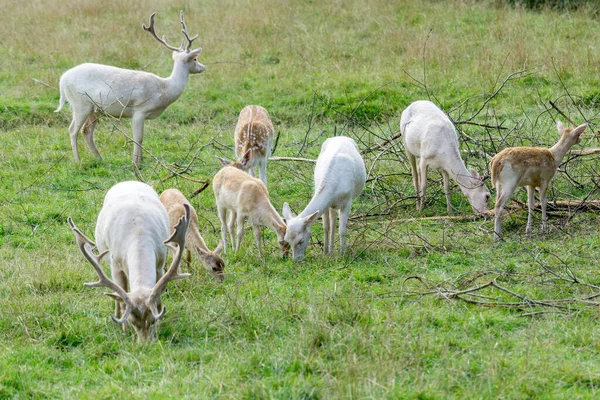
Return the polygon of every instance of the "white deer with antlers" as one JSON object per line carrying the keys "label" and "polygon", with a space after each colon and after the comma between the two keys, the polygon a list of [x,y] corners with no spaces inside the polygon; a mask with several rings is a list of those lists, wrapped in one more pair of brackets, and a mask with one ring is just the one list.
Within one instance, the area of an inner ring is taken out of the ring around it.
{"label": "white deer with antlers", "polygon": [[[106,294],[116,301],[114,321],[123,325],[123,330],[127,329],[127,322],[131,323],[136,331],[139,343],[155,339],[157,323],[164,315],[166,310],[161,301],[161,296],[170,281],[187,277],[190,274],[179,274],[178,270],[185,245],[185,238],[190,218],[190,207],[184,204],[185,213],[174,228],[173,234],[169,236],[169,217],[156,192],[149,186],[141,182],[129,181],[114,185],[106,195],[102,209],[99,214],[95,231],[96,245],[77,228],[69,216],[68,221],[74,233],[79,248],[101,279],[94,283],[85,283],[89,287],[107,287],[114,292]],[[100,260],[109,254],[112,279],[108,278],[101,267]],[[174,251],[173,261],[165,274],[164,269],[167,257],[167,246]],[[96,255],[91,251],[95,245],[100,253]],[[124,304],[125,310],[120,312]]]}
{"label": "white deer with antlers", "polygon": [[171,104],[179,98],[185,88],[189,75],[203,72],[205,67],[196,60],[202,48],[191,50],[192,42],[199,36],[189,37],[181,10],[180,21],[184,38],[180,47],[168,45],[164,37],[160,38],[154,29],[154,12],[150,17],[150,26],[142,25],[157,41],[173,52],[174,65],[171,75],[166,79],[147,72],[124,69],[100,64],[87,63],[79,65],[65,72],[60,79],[60,95],[59,106],[55,112],[60,111],[66,101],[71,104],[73,116],[69,129],[73,154],[76,161],[80,161],[77,143],[78,133],[83,127],[83,135],[92,153],[100,160],[101,156],[95,145],[93,136],[96,123],[100,115],[105,114],[118,118],[125,117],[132,117],[132,125],[134,146],[133,164],[141,163],[144,120],[157,118]]}

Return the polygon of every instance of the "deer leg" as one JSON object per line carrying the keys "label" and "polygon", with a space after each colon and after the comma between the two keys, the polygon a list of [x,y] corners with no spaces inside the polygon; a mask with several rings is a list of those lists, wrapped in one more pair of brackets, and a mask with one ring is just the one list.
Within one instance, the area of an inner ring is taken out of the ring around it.
{"label": "deer leg", "polygon": [[255,239],[259,254],[260,257],[262,257],[262,253],[261,242],[262,238],[261,237],[261,232],[260,225],[256,223],[253,223],[253,229],[255,237]]}
{"label": "deer leg", "polygon": [[413,184],[415,188],[416,194],[416,206],[418,210],[419,208],[420,201],[419,190],[419,179],[416,161],[416,157],[411,154],[407,152],[407,156],[409,160],[411,167],[411,172],[413,180]]}
{"label": "deer leg", "polygon": [[[122,288],[127,292],[128,291],[127,278],[124,272],[120,269],[121,268],[116,266],[113,268],[111,264],[111,275],[115,283]],[[119,319],[122,315],[121,310],[121,301],[115,301],[115,317]],[[121,325],[124,333],[128,328],[127,321]]]}
{"label": "deer leg", "polygon": [[340,209],[339,222],[340,244],[340,254],[343,254],[345,250],[345,239],[347,227],[347,222],[349,215],[351,207],[351,201]]}
{"label": "deer leg", "polygon": [[532,225],[533,215],[535,203],[535,186],[531,185],[527,185],[528,203],[528,218],[526,228],[526,234],[530,234],[532,229]]}
{"label": "deer leg", "polygon": [[85,139],[89,148],[96,158],[102,160],[102,158],[98,150],[95,145],[93,134],[97,123],[98,117],[95,113],[91,113],[88,117],[83,126],[83,136]]}
{"label": "deer leg", "polygon": [[237,243],[235,243],[235,251],[238,251],[240,247],[242,241],[243,235],[245,218],[242,214],[238,214],[236,218],[237,230]]}
{"label": "deer leg", "polygon": [[420,187],[419,191],[420,193],[420,201],[418,211],[422,211],[425,205],[425,196],[427,184],[427,161],[422,156],[419,161],[419,177],[420,183],[419,181]]}
{"label": "deer leg", "polygon": [[[223,245],[223,254],[227,253],[226,252],[227,246],[227,210],[225,207],[221,206],[217,203],[217,206],[219,219],[221,223],[221,233]],[[232,247],[233,245],[233,240],[232,242]]]}
{"label": "deer leg", "polygon": [[132,118],[132,124],[134,145],[133,158],[132,162],[137,165],[141,163],[143,150],[142,149],[144,121],[146,117],[144,114],[134,114]]}
{"label": "deer leg", "polygon": [[451,198],[450,185],[449,176],[448,172],[442,169],[441,171],[443,178],[443,183],[445,195],[447,203],[447,212],[449,215],[452,214]]}
{"label": "deer leg", "polygon": [[74,158],[77,162],[81,161],[78,150],[77,140],[79,132],[81,128],[84,124],[93,110],[77,110],[73,107],[73,114],[72,121],[69,127],[69,131],[71,144]]}
{"label": "deer leg", "polygon": [[542,211],[542,232],[546,233],[547,231],[547,215],[546,213],[547,201],[546,190],[547,192],[548,183],[546,182],[545,184],[543,181],[539,188],[541,205]]}
{"label": "deer leg", "polygon": [[333,208],[329,208],[328,214],[327,217],[330,221],[329,244],[329,254],[333,254],[334,250],[335,239],[336,227],[337,218],[338,210],[337,210]]}
{"label": "deer leg", "polygon": [[495,207],[495,217],[494,232],[495,240],[499,240],[502,239],[502,213],[503,209],[508,201],[511,197],[516,187],[516,183],[512,183],[503,186],[497,181],[496,187],[497,197]]}
{"label": "deer leg", "polygon": [[265,184],[265,187],[267,185],[267,181],[266,168],[267,162],[266,157],[265,155],[265,159],[264,159],[259,162],[259,169],[260,177],[261,181]]}
{"label": "deer leg", "polygon": [[232,246],[234,249],[236,241],[235,239],[236,225],[236,221],[237,215],[234,210],[229,210],[229,215],[227,220],[227,224]]}
{"label": "deer leg", "polygon": [[324,210],[326,211],[322,214],[323,225],[324,235],[324,247],[323,251],[325,255],[329,253],[329,245],[330,237],[329,233],[331,228],[329,214],[328,210]]}

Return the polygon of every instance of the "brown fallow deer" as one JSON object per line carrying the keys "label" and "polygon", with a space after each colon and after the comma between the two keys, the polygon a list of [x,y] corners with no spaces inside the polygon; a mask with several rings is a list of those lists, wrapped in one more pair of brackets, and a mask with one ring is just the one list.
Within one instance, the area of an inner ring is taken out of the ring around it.
{"label": "brown fallow deer", "polygon": [[191,252],[200,260],[206,271],[218,281],[222,281],[225,277],[224,272],[225,264],[219,253],[223,248],[223,242],[220,242],[214,251],[209,250],[198,228],[198,219],[196,211],[184,195],[178,189],[166,189],[160,196],[160,200],[166,209],[169,216],[171,227],[174,227],[185,213],[185,206],[189,207],[190,211],[190,220],[187,232],[185,245],[187,250],[187,259],[188,265],[191,261]]}

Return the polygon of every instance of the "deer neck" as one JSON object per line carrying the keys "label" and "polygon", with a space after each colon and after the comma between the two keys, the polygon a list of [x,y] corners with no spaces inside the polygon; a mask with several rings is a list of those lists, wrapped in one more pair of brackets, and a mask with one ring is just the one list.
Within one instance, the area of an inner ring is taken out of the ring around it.
{"label": "deer neck", "polygon": [[568,140],[563,137],[561,137],[557,143],[553,146],[550,149],[555,159],[557,165],[559,165],[566,154],[569,151],[573,144],[573,142]]}
{"label": "deer neck", "polygon": [[151,289],[154,287],[157,281],[156,260],[155,252],[144,248],[140,248],[139,251],[133,252],[127,259],[127,279],[129,287],[129,292],[134,292],[142,288]]}
{"label": "deer neck", "polygon": [[174,101],[179,98],[183,91],[187,83],[189,75],[189,70],[183,63],[179,61],[175,61],[171,75],[165,79],[166,85],[166,90],[168,97]]}
{"label": "deer neck", "polygon": [[457,157],[451,160],[445,168],[450,178],[456,182],[464,195],[467,196],[472,189],[477,186],[479,182],[474,179],[471,174],[467,169],[464,163],[458,154]]}
{"label": "deer neck", "polygon": [[319,190],[321,191],[316,191],[313,197],[309,203],[305,208],[299,215],[299,217],[306,217],[311,215],[318,211],[317,218],[321,216],[329,207],[331,203],[330,200],[332,196],[328,196],[327,190]]}

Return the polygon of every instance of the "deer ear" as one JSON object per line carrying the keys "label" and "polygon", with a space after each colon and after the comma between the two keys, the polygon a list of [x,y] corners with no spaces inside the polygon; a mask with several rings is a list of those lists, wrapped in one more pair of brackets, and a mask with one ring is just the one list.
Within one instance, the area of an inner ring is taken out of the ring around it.
{"label": "deer ear", "polygon": [[559,120],[557,120],[556,125],[557,129],[560,135],[561,133],[562,135],[563,129],[564,131],[564,126],[562,122]]}
{"label": "deer ear", "polygon": [[221,162],[223,166],[229,166],[231,163],[231,161],[225,159],[217,156],[217,159]]}
{"label": "deer ear", "polygon": [[241,166],[244,171],[247,170],[248,165],[250,160],[251,155],[251,151],[249,149],[244,155],[240,161],[241,165]]}
{"label": "deer ear", "polygon": [[305,223],[311,223],[315,221],[318,216],[319,212],[319,210],[318,210],[309,216],[305,218]]}
{"label": "deer ear", "polygon": [[572,133],[579,136],[580,135],[584,132],[587,127],[587,123],[585,123],[574,129],[574,131]]}
{"label": "deer ear", "polygon": [[186,62],[191,60],[197,57],[202,52],[202,48],[198,48],[189,52],[186,56],[185,59]]}
{"label": "deer ear", "polygon": [[217,247],[215,248],[214,253],[218,255],[220,254],[223,249],[223,242],[224,241],[220,240]]}
{"label": "deer ear", "polygon": [[286,201],[283,206],[282,213],[287,224],[291,219],[293,219],[295,216],[293,212],[292,212],[290,207],[288,203]]}

